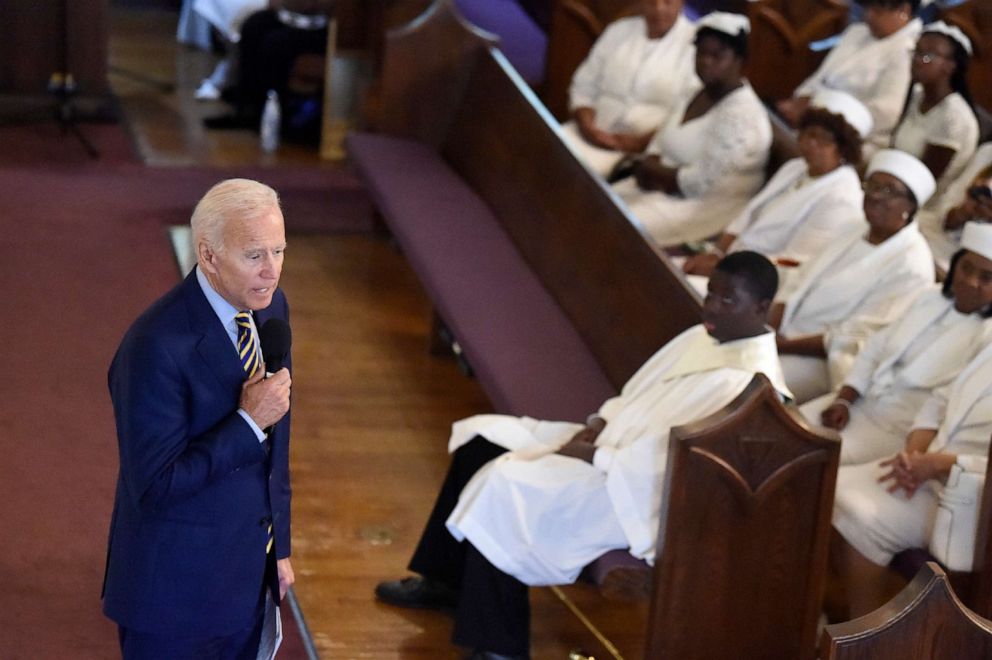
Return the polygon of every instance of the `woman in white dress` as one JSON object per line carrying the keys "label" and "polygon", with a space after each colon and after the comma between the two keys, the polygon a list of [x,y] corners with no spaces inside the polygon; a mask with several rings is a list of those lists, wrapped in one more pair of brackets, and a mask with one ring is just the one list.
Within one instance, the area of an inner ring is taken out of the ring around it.
{"label": "woman in white dress", "polygon": [[564,139],[591,170],[605,177],[624,154],[642,152],[673,109],[697,90],[700,84],[694,70],[694,25],[682,14],[683,0],[642,0],[640,15],[620,19],[607,26],[573,76],[570,92],[570,109],[574,118],[562,126]]}
{"label": "woman in white dress", "polygon": [[855,98],[843,92],[825,90],[819,92],[800,123],[798,142],[801,157],[787,161],[730,224],[710,250],[686,260],[682,268],[687,274],[708,277],[716,263],[727,252],[749,250],[761,253],[783,266],[794,268],[820,253],[838,236],[863,225],[862,213],[863,193],[856,168],[860,166],[862,138],[871,132],[872,120],[869,110]]}
{"label": "woman in white dress", "polygon": [[947,187],[960,175],[975,152],[980,132],[978,122],[972,108],[966,78],[972,47],[970,41],[959,28],[941,22],[926,25],[913,54],[911,71],[914,84],[904,115],[893,133],[892,146],[915,156],[927,165],[937,181],[937,191],[928,204],[928,209],[939,206]]}
{"label": "woman in white dress", "polygon": [[835,531],[830,550],[830,575],[845,597],[848,611],[827,612],[831,619],[842,620],[866,614],[888,601],[905,583],[888,566],[895,554],[903,550],[928,547],[943,485],[954,466],[965,472],[984,472],[992,433],[992,345],[988,345],[959,375],[950,386],[934,392],[920,411],[902,451],[884,461],[842,467],[838,473],[833,521]]}
{"label": "woman in white dress", "polygon": [[747,47],[748,19],[740,15],[715,12],[699,20],[696,40],[696,72],[703,84],[703,89],[670,116],[664,127],[655,135],[645,155],[623,160],[615,170],[628,170],[633,176],[618,182],[613,189],[659,245],[669,245],[706,238],[720,232],[761,186],[771,140],[771,126],[765,109],[742,73]]}
{"label": "woman in white dress", "polygon": [[905,315],[872,336],[859,354],[839,391],[815,399],[802,406],[801,411],[811,421],[838,430],[843,438],[841,464],[858,464],[892,455],[901,449],[915,416],[932,391],[949,383],[989,341],[992,329],[992,249],[992,225],[969,223],[964,232],[962,248],[952,261],[954,266],[942,287],[932,286],[917,297]]}
{"label": "woman in white dress", "polygon": [[799,404],[839,387],[857,354],[870,335],[899,317],[918,293],[934,282],[934,266],[929,248],[913,220],[914,214],[933,192],[936,184],[928,169],[916,158],[896,150],[884,150],[875,155],[868,167],[863,210],[867,226],[839,238],[817,258],[809,262],[789,281],[772,313],[772,320],[779,333],[778,343],[787,382]]}
{"label": "woman in white dress", "polygon": [[819,89],[826,88],[848,92],[863,102],[871,111],[874,121],[873,133],[866,142],[866,159],[876,150],[888,146],[891,133],[899,120],[910,83],[910,57],[921,29],[921,22],[913,18],[921,0],[857,0],[865,9],[864,22],[851,25],[842,34],[839,42],[826,57],[819,68],[795,90],[792,98],[779,101],[776,105],[779,112],[791,125],[796,127],[811,98]]}

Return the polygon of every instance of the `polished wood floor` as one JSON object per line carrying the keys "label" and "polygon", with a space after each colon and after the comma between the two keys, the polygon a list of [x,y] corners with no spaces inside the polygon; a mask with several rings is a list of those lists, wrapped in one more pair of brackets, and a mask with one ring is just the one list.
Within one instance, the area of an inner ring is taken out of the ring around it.
{"label": "polished wood floor", "polygon": [[[445,443],[452,420],[489,409],[479,385],[459,373],[454,361],[427,355],[429,304],[402,256],[381,236],[366,235],[290,236],[283,285],[292,300],[295,362],[292,465],[294,490],[293,560],[297,575],[296,594],[321,659],[371,658],[421,660],[461,657],[465,652],[450,645],[451,619],[438,613],[400,610],[376,603],[371,593],[377,580],[404,575],[407,561],[447,465]],[[111,54],[115,74],[112,81],[144,159],[151,165],[209,164],[214,165],[309,163],[316,167],[342,166],[318,162],[316,152],[291,148],[271,157],[260,155],[254,133],[209,135],[198,123],[208,109],[192,101],[192,90],[212,64],[208,55],[175,46],[172,36],[176,18],[166,13],[115,10]],[[590,586],[578,585],[559,590],[532,589],[534,659],[566,659],[571,650],[582,650],[600,659],[639,657],[646,607],[619,606],[605,601]],[[587,616],[609,641],[604,644],[582,619]],[[147,83],[143,78],[176,85],[171,91]]]}

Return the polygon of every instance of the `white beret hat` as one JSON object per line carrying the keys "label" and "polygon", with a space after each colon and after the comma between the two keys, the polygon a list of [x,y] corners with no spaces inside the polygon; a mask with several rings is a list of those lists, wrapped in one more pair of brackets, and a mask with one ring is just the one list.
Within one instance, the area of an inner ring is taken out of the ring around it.
{"label": "white beret hat", "polygon": [[913,192],[918,206],[923,206],[935,192],[936,182],[929,169],[919,160],[910,154],[894,149],[885,149],[877,152],[868,165],[866,177],[876,172],[883,172],[896,177]]}
{"label": "white beret hat", "polygon": [[872,116],[868,108],[855,97],[845,92],[824,88],[815,93],[810,102],[811,106],[823,109],[842,116],[848,124],[852,127],[864,138],[870,134],[874,124]]}
{"label": "white beret hat", "polygon": [[750,21],[746,16],[739,14],[718,11],[714,11],[704,16],[696,23],[697,29],[707,27],[726,34],[736,37],[742,32],[745,34],[750,34]]}
{"label": "white beret hat", "polygon": [[992,225],[980,222],[967,222],[964,226],[961,239],[961,247],[989,259],[992,259]]}
{"label": "white beret hat", "polygon": [[969,56],[973,55],[973,46],[971,41],[959,27],[947,24],[943,21],[938,21],[928,24],[923,27],[922,33],[933,32],[942,34],[954,40],[962,46]]}

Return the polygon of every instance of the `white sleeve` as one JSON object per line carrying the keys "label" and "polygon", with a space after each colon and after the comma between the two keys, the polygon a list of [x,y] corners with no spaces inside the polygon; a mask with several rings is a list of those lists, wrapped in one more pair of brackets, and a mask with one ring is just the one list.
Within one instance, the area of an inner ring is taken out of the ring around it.
{"label": "white sleeve", "polygon": [[616,52],[617,23],[613,23],[607,27],[597,40],[586,58],[574,73],[569,92],[570,96],[569,109],[574,112],[579,107],[595,107],[600,91],[600,82],[607,63]]}
{"label": "white sleeve", "polygon": [[988,460],[988,456],[983,456],[963,454],[958,454],[956,461],[965,472],[974,473],[985,474],[987,470]]}
{"label": "white sleeve", "polygon": [[891,134],[899,120],[905,105],[911,82],[911,71],[908,53],[882,64],[877,81],[871,93],[870,98],[864,99],[865,104],[874,119],[873,134]]}
{"label": "white sleeve", "polygon": [[889,338],[898,324],[893,323],[870,336],[857,356],[851,369],[843,383],[853,388],[862,396],[866,393],[870,385],[872,376],[880,363],[884,360]]}
{"label": "white sleeve", "polygon": [[949,386],[944,386],[933,391],[921,407],[916,415],[912,424],[912,430],[921,429],[928,429],[935,430],[939,428],[945,416],[948,404]]}

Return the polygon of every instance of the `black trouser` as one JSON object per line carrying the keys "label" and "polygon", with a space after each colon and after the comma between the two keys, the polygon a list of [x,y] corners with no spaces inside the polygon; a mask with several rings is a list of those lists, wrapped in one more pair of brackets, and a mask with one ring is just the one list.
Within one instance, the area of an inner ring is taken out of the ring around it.
{"label": "black trouser", "polygon": [[275,10],[262,10],[251,15],[242,26],[239,48],[239,68],[238,79],[235,89],[235,102],[238,112],[248,116],[259,117],[268,91],[273,90],[279,93],[281,99],[285,96],[286,86],[293,63],[298,56],[307,53],[325,54],[327,43],[327,29],[307,30],[290,27],[279,21]]}
{"label": "black trouser", "polygon": [[459,592],[453,636],[454,644],[503,654],[524,655],[528,654],[530,612],[527,586],[493,566],[485,557],[468,542],[458,542],[447,530],[445,523],[456,504],[463,488],[481,467],[507,450],[477,436],[453,454],[450,467],[420,541],[409,564],[410,570],[430,579],[441,581]]}

